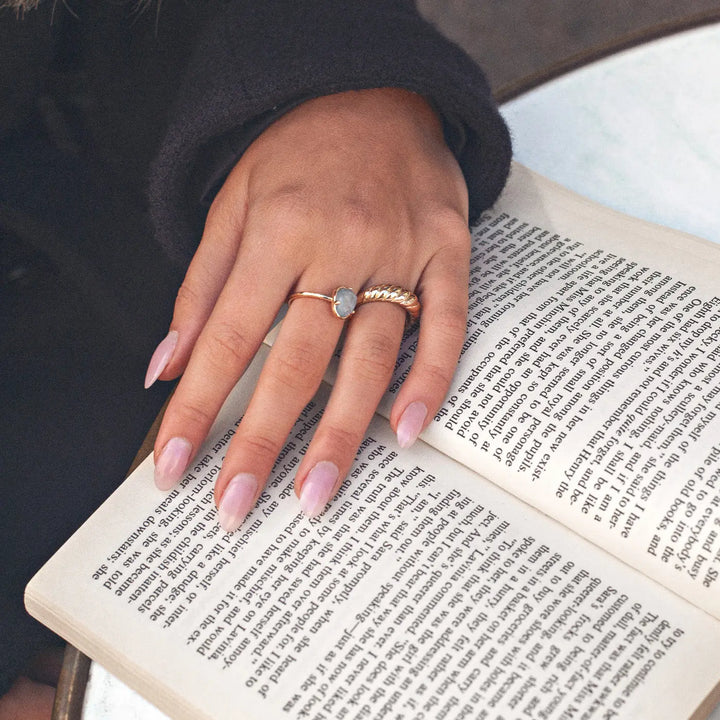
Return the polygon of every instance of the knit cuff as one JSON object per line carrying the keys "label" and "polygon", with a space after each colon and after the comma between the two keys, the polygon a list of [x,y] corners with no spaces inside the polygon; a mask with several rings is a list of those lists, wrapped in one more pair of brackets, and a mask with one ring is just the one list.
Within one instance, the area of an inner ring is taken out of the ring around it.
{"label": "knit cuff", "polygon": [[149,190],[152,216],[158,238],[176,262],[186,266],[199,240],[207,209],[208,187],[216,187],[263,125],[306,99],[343,91],[395,86],[421,94],[430,100],[441,115],[469,189],[471,221],[495,201],[507,178],[511,153],[508,131],[494,104],[486,79],[475,63],[419,16],[412,3],[398,0],[335,0],[323,4],[313,0],[264,0],[260,2],[230,2],[222,6],[203,33],[190,65],[162,146],[153,165]]}

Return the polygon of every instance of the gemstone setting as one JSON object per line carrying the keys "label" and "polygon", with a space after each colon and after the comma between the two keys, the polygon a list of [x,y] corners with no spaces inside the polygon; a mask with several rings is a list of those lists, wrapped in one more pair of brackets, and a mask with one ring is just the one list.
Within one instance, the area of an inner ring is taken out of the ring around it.
{"label": "gemstone setting", "polygon": [[341,319],[346,319],[354,313],[357,303],[357,296],[352,289],[345,287],[338,287],[333,294],[332,303],[332,309],[334,314]]}

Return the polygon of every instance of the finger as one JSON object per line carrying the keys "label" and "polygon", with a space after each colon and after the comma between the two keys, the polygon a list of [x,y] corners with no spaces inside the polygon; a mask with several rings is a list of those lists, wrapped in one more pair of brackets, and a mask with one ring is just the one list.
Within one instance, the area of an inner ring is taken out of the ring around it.
{"label": "finger", "polygon": [[278,311],[288,294],[293,278],[293,270],[289,262],[285,279],[266,276],[278,267],[266,258],[259,258],[261,248],[253,255],[241,252],[209,318],[196,343],[184,374],[172,397],[159,430],[155,446],[156,465],[155,480],[160,489],[169,489],[180,479],[193,455],[204,439],[223,402],[255,354]]}
{"label": "finger", "polygon": [[233,267],[237,255],[245,213],[245,189],[237,181],[222,190],[214,202],[208,214],[202,238],[190,264],[176,298],[169,333],[157,347],[149,363],[145,379],[145,389],[149,388],[157,379],[172,380],[184,371],[194,346],[215,305]]}
{"label": "finger", "polygon": [[318,299],[304,298],[291,303],[279,334],[265,363],[249,406],[227,452],[215,490],[219,522],[226,531],[231,532],[238,528],[254,505],[295,421],[317,390],[342,330],[343,321],[334,316],[326,303]]}
{"label": "finger", "polygon": [[302,511],[311,518],[319,515],[337,491],[343,479],[349,470],[368,425],[391,378],[400,345],[406,312],[398,306],[383,301],[360,307],[350,323],[344,345],[336,382],[321,420],[296,476],[296,493],[299,497]]}
{"label": "finger", "polygon": [[435,416],[449,389],[466,334],[468,295],[469,249],[469,237],[465,229],[465,242],[452,244],[432,258],[424,270],[418,290],[422,303],[420,327],[417,349],[412,367],[399,392],[392,409],[390,418],[391,426],[396,432],[399,446],[403,448],[411,446],[421,432]]}

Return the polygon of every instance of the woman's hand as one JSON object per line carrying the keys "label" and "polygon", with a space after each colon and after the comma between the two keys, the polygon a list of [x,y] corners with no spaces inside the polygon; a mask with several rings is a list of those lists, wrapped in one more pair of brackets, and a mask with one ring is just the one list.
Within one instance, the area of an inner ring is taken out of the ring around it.
{"label": "woman's hand", "polygon": [[[464,338],[466,325],[469,246],[467,192],[461,170],[445,143],[438,118],[423,98],[397,88],[341,93],[307,101],[278,120],[254,141],[224,183],[209,212],[203,237],[178,294],[169,336],[159,345],[148,370],[147,384],[183,374],[167,410],[155,444],[156,484],[167,490],[182,477],[225,399],[253,357],[281,306],[292,292],[307,291],[329,295],[340,285],[359,291],[373,284],[389,283],[415,291],[423,305],[416,360],[392,408],[391,423],[401,446],[407,447],[436,413],[449,387]],[[362,305],[347,322],[334,316],[327,301],[301,297],[290,306],[243,419],[228,449],[215,489],[221,526],[228,531],[236,529],[253,507],[297,417],[315,393],[346,322],[346,335],[336,386],[295,478],[302,511],[311,516],[320,514],[347,474],[368,424],[391,378],[406,318],[404,308],[386,301]]]}

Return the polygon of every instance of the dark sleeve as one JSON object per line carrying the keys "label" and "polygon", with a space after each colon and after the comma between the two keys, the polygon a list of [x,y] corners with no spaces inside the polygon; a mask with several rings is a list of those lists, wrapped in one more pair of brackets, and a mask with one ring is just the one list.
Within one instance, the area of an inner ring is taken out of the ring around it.
{"label": "dark sleeve", "polygon": [[421,18],[409,0],[225,0],[204,29],[190,63],[162,146],[153,166],[149,185],[151,211],[158,238],[175,260],[186,265],[199,240],[207,209],[222,181],[252,139],[281,114],[310,98],[347,90],[395,86],[419,93],[429,99],[442,117],[448,143],[460,162],[469,189],[471,221],[495,201],[506,180],[511,153],[508,132],[493,102],[487,82],[475,62]]}

